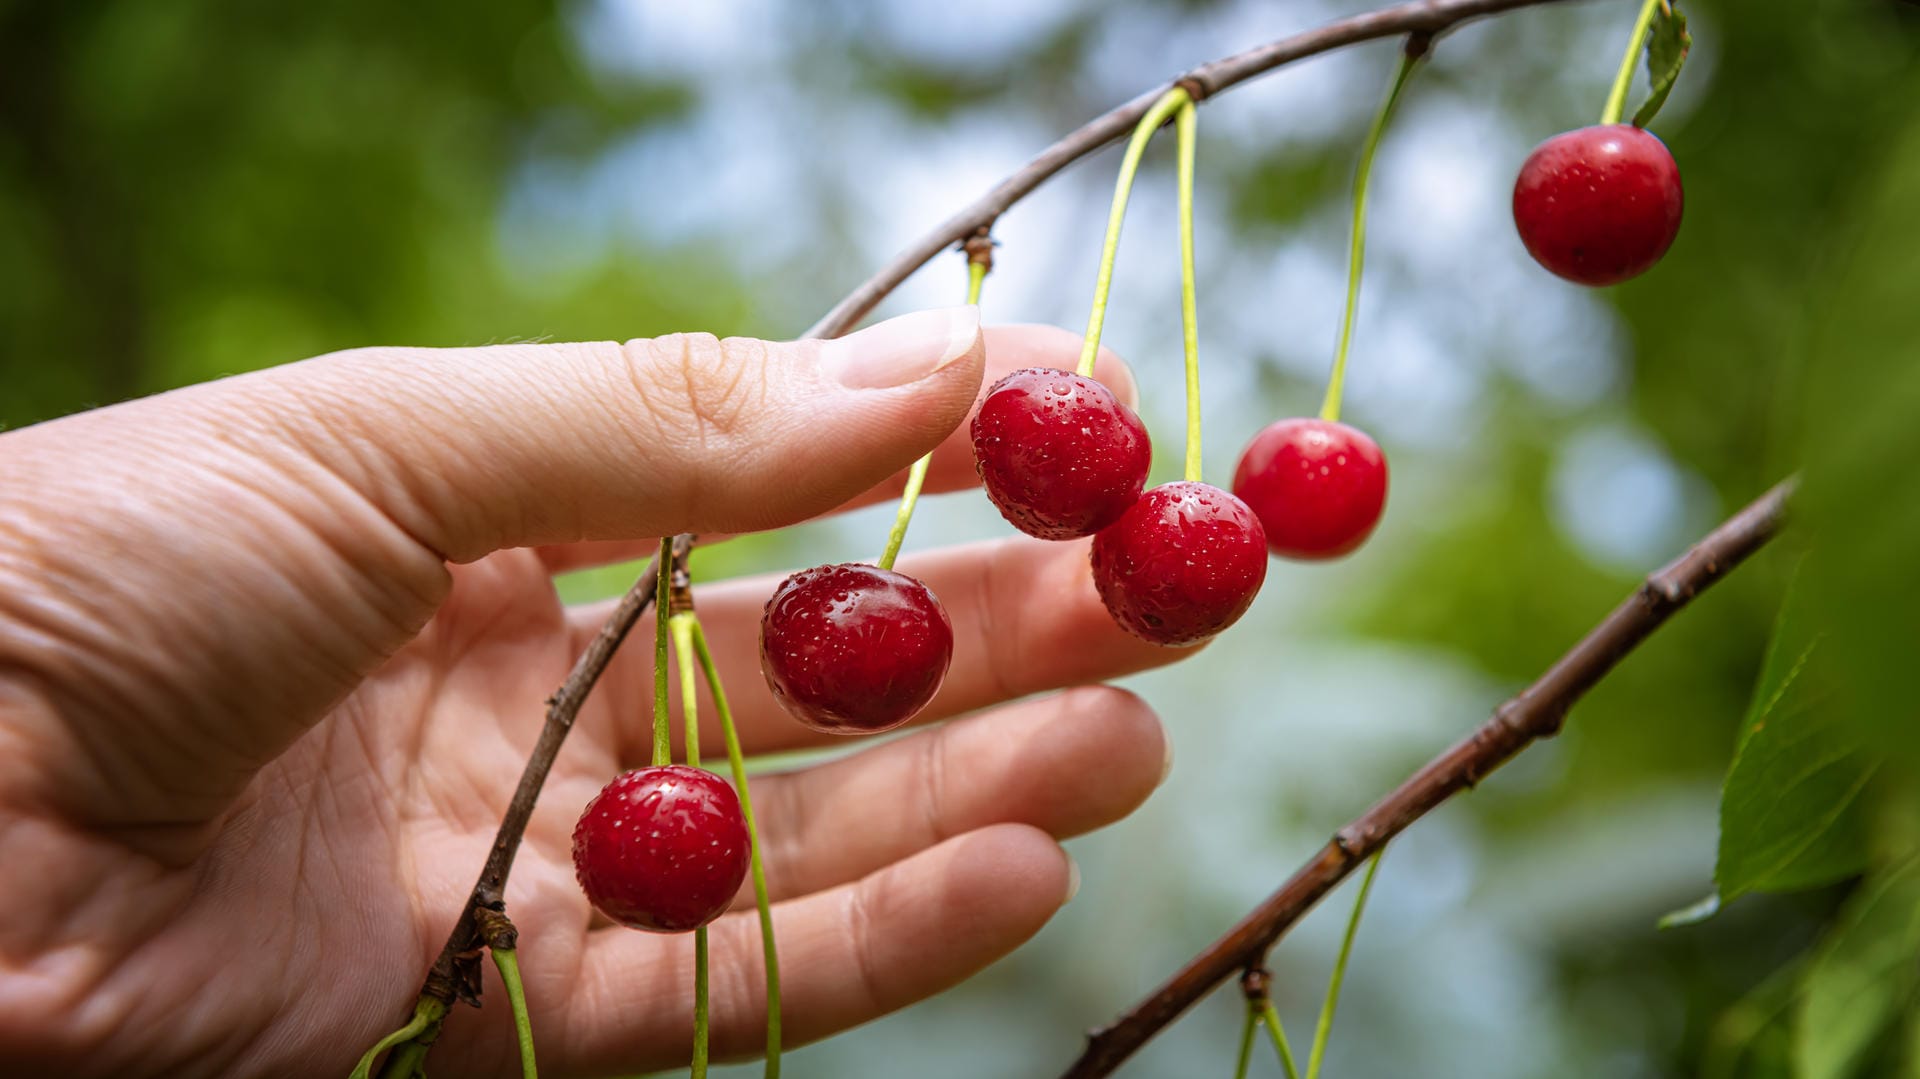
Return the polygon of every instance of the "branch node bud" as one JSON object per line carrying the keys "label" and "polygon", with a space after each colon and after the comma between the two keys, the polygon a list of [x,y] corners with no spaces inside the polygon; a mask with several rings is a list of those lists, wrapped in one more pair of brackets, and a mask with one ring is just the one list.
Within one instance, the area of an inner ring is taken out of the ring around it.
{"label": "branch node bud", "polygon": [[1240,984],[1242,992],[1248,1002],[1257,1006],[1263,1006],[1269,998],[1271,974],[1264,966],[1257,963],[1247,966],[1241,975]]}
{"label": "branch node bud", "polygon": [[475,910],[475,922],[482,938],[490,950],[513,950],[517,945],[517,929],[503,910],[481,907]]}
{"label": "branch node bud", "polygon": [[961,243],[960,248],[967,256],[970,263],[982,265],[987,273],[991,273],[993,269],[993,249],[998,245],[991,235],[991,225],[984,225]]}
{"label": "branch node bud", "polygon": [[1360,857],[1361,849],[1365,843],[1365,837],[1360,834],[1357,823],[1341,829],[1331,837],[1331,842],[1341,853],[1347,861],[1355,861]]}

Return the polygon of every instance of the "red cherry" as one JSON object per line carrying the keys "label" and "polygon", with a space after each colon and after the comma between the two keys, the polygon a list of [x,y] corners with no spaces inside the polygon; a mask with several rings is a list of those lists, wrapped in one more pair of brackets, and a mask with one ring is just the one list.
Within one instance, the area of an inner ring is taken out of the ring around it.
{"label": "red cherry", "polygon": [[1030,368],[1012,372],[990,388],[970,426],[977,467],[990,500],[1017,529],[1042,539],[1063,540],[1091,535],[1120,518],[1141,496],[1151,459],[1151,443],[1142,420],[1101,383],[1066,370]]}
{"label": "red cherry", "polygon": [[815,567],[795,573],[780,583],[764,609],[761,631],[762,668],[770,689],[788,711],[807,726],[828,733],[853,734],[883,731],[907,722],[930,701],[942,684],[950,663],[953,643],[952,627],[940,602],[925,585],[911,577],[863,563]]}
{"label": "red cherry", "polygon": [[711,922],[728,908],[748,871],[752,843],[735,791],[723,779],[703,769],[664,765],[625,772],[606,785],[585,808],[573,833],[573,856],[578,882],[591,903],[611,920],[633,928],[659,932],[687,932]]}
{"label": "red cherry", "polygon": [[1242,500],[1210,484],[1181,481],[1164,484],[1147,492],[1119,521],[1095,536],[1091,556],[1094,582],[1105,605],[1121,628],[1151,643],[1183,646],[1205,640],[1231,625],[1246,611],[1263,582],[1267,568],[1264,531],[1258,518]]}
{"label": "red cherry", "polygon": [[1348,425],[1319,419],[1296,418],[1277,421],[1258,432],[1241,455],[1232,490],[1250,506],[1264,527],[1267,545],[1278,556],[1314,560],[1335,558],[1353,551],[1372,533],[1380,518],[1387,493],[1388,468],[1380,448],[1368,435]]}
{"label": "red cherry", "polygon": [[1636,276],[1656,264],[1672,244],[1682,221],[1683,197],[1679,170],[1669,151],[1655,135],[1627,123],[1586,127],[1557,135],[1538,146],[1523,164],[1513,193],[1513,212],[1519,234],[1528,251],[1545,268],[1567,280],[1591,286],[1612,285]]}

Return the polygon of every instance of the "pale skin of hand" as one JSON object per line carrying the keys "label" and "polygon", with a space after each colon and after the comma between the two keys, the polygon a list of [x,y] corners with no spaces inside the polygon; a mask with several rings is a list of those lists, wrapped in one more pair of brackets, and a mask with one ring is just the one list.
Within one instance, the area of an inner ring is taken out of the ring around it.
{"label": "pale skin of hand", "polygon": [[[833,347],[679,335],[625,343],[345,352],[0,434],[0,1071],[25,1074],[343,1076],[365,1047],[402,1021],[478,870],[553,692],[605,612],[563,607],[551,583],[557,570],[640,556],[660,534],[763,530],[894,494],[911,459],[938,443],[932,490],[973,482],[964,421],[984,382],[1018,366],[1073,366],[1080,339],[1049,327],[980,328],[974,308],[908,315]],[[929,582],[955,622],[954,668],[922,721],[953,720],[809,769],[753,779],[781,947],[787,1044],[818,1039],[948,988],[1025,941],[1068,899],[1075,875],[1056,840],[1118,820],[1147,798],[1171,760],[1160,721],[1130,693],[1086,684],[1179,657],[1125,637],[1105,615],[1087,577],[1085,544],[1011,540],[905,556],[898,567]],[[647,764],[652,673],[647,618],[585,707],[536,808],[507,890],[544,1076],[628,1074],[686,1062],[691,1037],[691,938],[622,930],[596,918],[573,880],[569,835],[581,806],[619,770]],[[770,577],[704,586],[697,593],[749,754],[825,743],[781,714],[758,673],[757,622]],[[713,1048],[721,1059],[761,1050],[764,997],[751,891],[713,927]],[[432,1062],[443,1075],[518,1075],[506,1001],[489,965],[485,1009],[455,1008]],[[1098,375],[1130,399],[1132,378],[1106,355]]]}

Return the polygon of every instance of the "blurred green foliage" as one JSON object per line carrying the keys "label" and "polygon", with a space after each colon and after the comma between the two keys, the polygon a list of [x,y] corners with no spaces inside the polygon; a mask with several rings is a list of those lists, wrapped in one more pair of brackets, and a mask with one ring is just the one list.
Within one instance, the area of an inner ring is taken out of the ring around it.
{"label": "blurred green foliage", "polygon": [[17,425],[93,405],[340,348],[373,343],[466,344],[529,336],[633,336],[691,325],[724,330],[742,320],[743,300],[716,263],[693,253],[609,260],[563,290],[526,289],[497,255],[498,214],[513,167],[531,151],[588,158],[617,136],[683,108],[686,96],[671,84],[610,83],[587,74],[553,2],[260,4],[239,0],[194,0],[177,3],[19,3],[0,8],[0,327],[0,424]]}

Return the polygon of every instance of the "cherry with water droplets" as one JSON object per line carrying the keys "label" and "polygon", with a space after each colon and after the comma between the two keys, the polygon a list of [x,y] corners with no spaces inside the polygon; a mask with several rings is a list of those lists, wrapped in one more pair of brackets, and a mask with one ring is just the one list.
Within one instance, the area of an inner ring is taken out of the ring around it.
{"label": "cherry with water droplets", "polygon": [[573,855],[577,880],[594,907],[618,924],[655,932],[687,932],[711,922],[730,906],[750,866],[751,839],[736,793],[727,782],[709,771],[685,766],[659,766],[628,771],[608,783],[585,808],[573,832]]}
{"label": "cherry with water droplets", "polygon": [[1256,513],[1264,528],[1267,545],[1274,554],[1295,559],[1317,560],[1337,558],[1358,548],[1373,531],[1381,516],[1388,488],[1388,465],[1378,445],[1364,432],[1342,423],[1308,417],[1279,420],[1258,432],[1240,456],[1232,491]]}
{"label": "cherry with water droplets", "polygon": [[1266,539],[1259,519],[1243,501],[1227,491],[1201,482],[1177,481],[1151,489],[1115,523],[1096,535],[1090,554],[1095,585],[1110,614],[1123,629],[1149,642],[1165,645],[1192,645],[1221,632],[1245,613],[1264,580],[1267,569]]}
{"label": "cherry with water droplets", "polygon": [[1141,497],[1151,460],[1151,442],[1141,418],[1100,382],[1070,371],[1029,367],[1004,376],[989,389],[970,426],[978,471],[990,500],[1017,529],[1042,539],[1065,540],[1091,535],[1117,520]]}
{"label": "cherry with water droplets", "polygon": [[953,629],[941,603],[923,583],[907,575],[865,564],[819,566],[792,574],[779,585],[764,608],[761,630],[762,669],[769,687],[788,712],[808,726],[827,733],[856,734],[884,731],[907,722],[931,700],[944,680],[952,657]]}
{"label": "cherry with water droplets", "polygon": [[1529,253],[1543,266],[1564,279],[1590,286],[1607,286],[1633,278],[1656,264],[1672,244],[1681,223],[1683,196],[1678,166],[1659,138],[1631,124],[1609,124],[1582,128],[1553,136],[1535,149],[1522,166],[1513,192],[1513,213],[1518,232]]}

